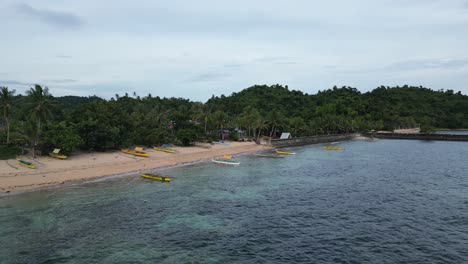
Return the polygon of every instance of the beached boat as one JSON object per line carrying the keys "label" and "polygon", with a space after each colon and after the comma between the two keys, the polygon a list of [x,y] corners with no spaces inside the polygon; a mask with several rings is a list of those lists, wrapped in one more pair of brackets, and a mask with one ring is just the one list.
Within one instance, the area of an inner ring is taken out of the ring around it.
{"label": "beached boat", "polygon": [[172,180],[169,177],[156,175],[152,174],[140,174],[141,177],[148,179],[157,180],[163,182],[169,182]]}
{"label": "beached boat", "polygon": [[292,152],[282,151],[276,150],[276,153],[280,155],[294,155],[297,153]]}
{"label": "beached boat", "polygon": [[324,146],[326,147],[322,147],[326,150],[344,150],[344,148],[342,147],[328,146]]}
{"label": "beached boat", "polygon": [[240,162],[230,159],[222,158],[215,158],[211,160],[213,161],[212,162],[219,164],[226,165],[240,165]]}
{"label": "beached boat", "polygon": [[170,148],[158,147],[154,147],[153,149],[157,151],[160,151],[168,153],[174,153],[172,154],[176,153],[176,150]]}
{"label": "beached boat", "polygon": [[34,163],[23,160],[19,158],[17,158],[17,160],[19,163],[21,165],[31,169],[35,169],[36,167],[36,165]]}
{"label": "beached boat", "polygon": [[142,151],[126,149],[121,149],[122,152],[127,154],[143,157],[148,157],[151,156],[147,153]]}
{"label": "beached boat", "polygon": [[254,156],[258,157],[273,158],[284,158],[284,156],[282,156],[275,154],[254,154]]}
{"label": "beached boat", "polygon": [[50,156],[54,158],[61,159],[67,159],[67,155],[64,155],[59,153],[60,151],[60,149],[54,149],[54,151],[49,153],[49,157]]}

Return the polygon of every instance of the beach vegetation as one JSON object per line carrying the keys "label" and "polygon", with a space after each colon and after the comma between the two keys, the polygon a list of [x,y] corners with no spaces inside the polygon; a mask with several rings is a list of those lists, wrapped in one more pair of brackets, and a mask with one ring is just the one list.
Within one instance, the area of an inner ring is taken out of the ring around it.
{"label": "beach vegetation", "polygon": [[150,94],[141,97],[135,93],[117,94],[108,100],[94,96],[83,97],[75,96],[54,97],[45,86],[35,85],[29,89],[25,95],[17,94],[5,87],[1,87],[0,102],[0,141],[22,148],[30,148],[34,154],[38,148],[44,153],[58,147],[67,154],[76,149],[102,151],[137,145],[150,146],[171,143],[191,144],[195,139],[209,142],[223,140],[228,134],[231,140],[237,140],[238,136],[235,131],[242,131],[242,139],[255,140],[264,137],[278,138],[283,132],[291,132],[293,137],[387,130],[420,126],[423,132],[436,128],[468,128],[468,96],[449,90],[433,90],[422,87],[407,86],[387,87],[382,86],[367,92],[362,92],[355,88],[346,86],[340,88],[334,87],[311,94],[300,91],[292,90],[287,86],[278,85],[256,85],[230,95],[213,96],[205,102],[195,102],[182,98],[163,98]]}
{"label": "beach vegetation", "polygon": [[6,87],[0,87],[0,109],[2,113],[3,120],[4,120],[6,128],[6,144],[9,144],[10,140],[10,118],[11,110],[13,103],[13,99],[15,92],[15,90],[11,90]]}
{"label": "beach vegetation", "polygon": [[197,139],[197,135],[195,131],[192,129],[182,129],[178,131],[177,135],[177,139],[181,142],[183,146],[188,146],[194,141]]}
{"label": "beach vegetation", "polygon": [[15,146],[9,145],[0,145],[0,160],[13,159],[17,156],[21,154],[21,149]]}

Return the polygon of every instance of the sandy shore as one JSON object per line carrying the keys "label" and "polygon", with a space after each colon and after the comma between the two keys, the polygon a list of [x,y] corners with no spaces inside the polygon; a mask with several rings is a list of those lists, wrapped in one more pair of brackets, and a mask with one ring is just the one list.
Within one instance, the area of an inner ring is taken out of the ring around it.
{"label": "sandy shore", "polygon": [[17,160],[6,160],[0,161],[0,195],[9,194],[57,185],[72,181],[79,181],[114,175],[129,173],[137,173],[159,168],[206,160],[228,154],[232,155],[236,154],[253,152],[270,148],[266,146],[257,145],[251,142],[229,142],[229,145],[209,145],[194,147],[175,147],[178,153],[172,154],[156,151],[149,149],[145,150],[151,154],[149,158],[138,157],[125,154],[119,151],[107,153],[90,153],[73,155],[66,160],[60,160],[47,157],[40,157],[33,160],[29,157],[23,157],[27,160],[33,161],[37,165],[37,169],[29,169],[18,164]]}

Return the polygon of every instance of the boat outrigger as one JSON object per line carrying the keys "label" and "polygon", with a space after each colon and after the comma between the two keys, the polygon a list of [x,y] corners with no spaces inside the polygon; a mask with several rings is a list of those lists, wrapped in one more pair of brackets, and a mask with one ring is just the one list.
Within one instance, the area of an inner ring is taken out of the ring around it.
{"label": "boat outrigger", "polygon": [[36,165],[34,163],[23,160],[19,158],[16,158],[19,164],[26,167],[31,169],[35,169],[36,167]]}
{"label": "boat outrigger", "polygon": [[156,175],[152,174],[140,174],[141,177],[148,179],[157,180],[163,182],[169,182],[172,180],[169,177]]}
{"label": "boat outrigger", "polygon": [[121,151],[127,154],[143,157],[149,157],[150,155],[142,150],[144,149],[140,147],[136,147],[134,150],[126,149],[121,149]]}
{"label": "boat outrigger", "polygon": [[342,147],[328,146],[324,146],[326,147],[322,147],[326,150],[344,150],[344,148]]}
{"label": "boat outrigger", "polygon": [[276,150],[276,154],[285,155],[294,155],[297,153],[292,152],[282,151]]}
{"label": "boat outrigger", "polygon": [[219,164],[226,165],[240,165],[240,162],[233,160],[233,159],[232,155],[225,155],[221,158],[216,158],[212,159],[212,162]]}
{"label": "boat outrigger", "polygon": [[172,154],[176,153],[176,150],[170,148],[158,147],[154,147],[153,149],[157,151],[165,152],[168,153],[172,153]]}
{"label": "boat outrigger", "polygon": [[67,156],[62,154],[59,154],[60,150],[61,149],[54,149],[54,151],[50,152],[49,155],[50,156],[54,158],[61,159],[67,159]]}

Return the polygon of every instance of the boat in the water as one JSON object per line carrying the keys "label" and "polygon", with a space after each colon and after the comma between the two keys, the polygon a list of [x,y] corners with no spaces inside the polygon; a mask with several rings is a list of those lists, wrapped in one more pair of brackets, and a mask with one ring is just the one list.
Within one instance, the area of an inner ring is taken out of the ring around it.
{"label": "boat in the water", "polygon": [[272,158],[283,158],[285,157],[280,155],[274,154],[262,154],[258,153],[253,155],[257,157]]}
{"label": "boat in the water", "polygon": [[294,155],[297,153],[285,151],[276,150],[276,152],[275,150],[276,154],[283,155]]}
{"label": "boat in the water", "polygon": [[31,169],[35,169],[36,167],[36,165],[34,163],[23,160],[19,158],[17,158],[18,163],[21,165]]}
{"label": "boat in the water", "polygon": [[121,150],[122,152],[128,154],[136,156],[144,157],[148,157],[151,156],[147,153],[139,150],[121,149]]}
{"label": "boat in the water", "polygon": [[153,149],[157,151],[165,152],[168,153],[172,153],[172,154],[176,153],[176,150],[170,148],[160,147],[154,147]]}
{"label": "boat in the water", "polygon": [[233,156],[231,155],[225,155],[221,158],[216,158],[212,159],[212,162],[219,164],[226,165],[240,165],[240,162],[233,160]]}
{"label": "boat in the water", "polygon": [[169,177],[157,175],[151,174],[140,174],[140,176],[147,179],[156,180],[163,182],[169,182],[172,180]]}
{"label": "boat in the water", "polygon": [[60,149],[54,149],[54,151],[50,152],[49,155],[50,156],[54,158],[61,159],[67,159],[67,155],[61,154],[60,153]]}
{"label": "boat in the water", "polygon": [[329,146],[324,146],[326,147],[322,147],[326,150],[344,150],[344,149],[343,147]]}

